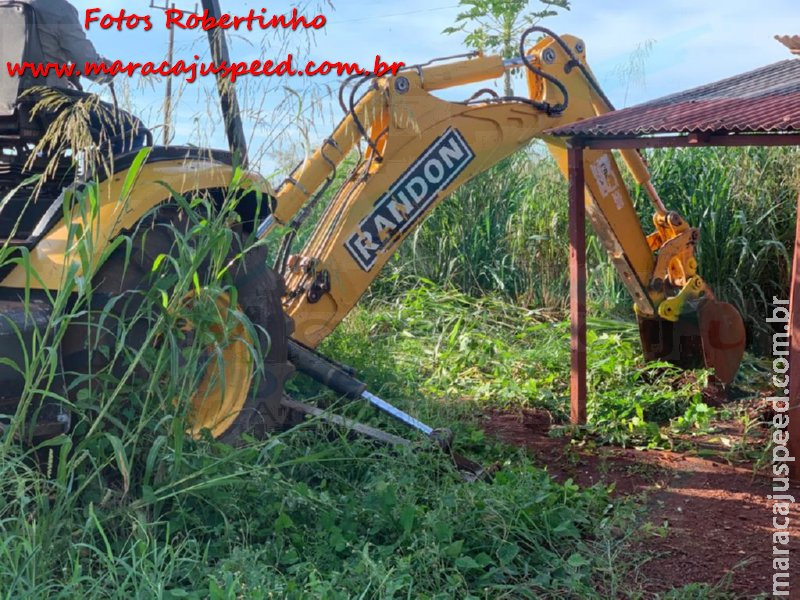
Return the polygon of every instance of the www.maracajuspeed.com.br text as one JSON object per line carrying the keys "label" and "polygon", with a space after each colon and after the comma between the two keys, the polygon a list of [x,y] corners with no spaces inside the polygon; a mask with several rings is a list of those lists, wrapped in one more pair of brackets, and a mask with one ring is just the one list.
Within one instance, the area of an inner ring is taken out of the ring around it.
{"label": "www.maracajuspeed.com.br text", "polygon": [[116,61],[105,63],[86,62],[82,70],[76,64],[23,62],[19,63],[6,62],[8,76],[15,77],[31,76],[35,78],[45,78],[51,74],[61,78],[108,76],[126,75],[130,77],[137,75],[147,76],[154,75],[166,77],[175,76],[185,76],[187,83],[193,83],[199,76],[217,75],[230,79],[232,83],[240,76],[315,76],[333,74],[338,76],[363,75],[383,76],[389,74],[394,75],[406,64],[402,62],[385,63],[377,54],[372,70],[365,69],[355,62],[325,61],[318,63],[308,60],[301,69],[295,68],[293,55],[289,54],[286,59],[277,62],[270,60],[256,60],[225,63],[199,62],[199,56],[195,54],[194,61],[179,60],[174,62],[128,62]]}

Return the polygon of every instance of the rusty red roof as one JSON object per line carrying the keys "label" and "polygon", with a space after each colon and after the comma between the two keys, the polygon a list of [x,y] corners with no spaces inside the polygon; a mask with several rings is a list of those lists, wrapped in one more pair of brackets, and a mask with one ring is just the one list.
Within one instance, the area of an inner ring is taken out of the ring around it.
{"label": "rusty red roof", "polygon": [[649,134],[672,133],[759,133],[800,132],[800,59],[788,59],[745,73],[638,105],[580,121],[548,131],[551,135],[594,137],[630,137]]}

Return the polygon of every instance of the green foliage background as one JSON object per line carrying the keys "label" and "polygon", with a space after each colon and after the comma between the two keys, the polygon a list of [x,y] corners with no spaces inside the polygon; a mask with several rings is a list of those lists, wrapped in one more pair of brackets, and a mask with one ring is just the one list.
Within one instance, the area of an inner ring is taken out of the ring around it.
{"label": "green foliage background", "polygon": [[[569,301],[566,183],[550,158],[534,151],[510,157],[453,194],[406,243],[393,265],[394,277],[412,282],[415,276],[446,284],[476,297],[492,293],[521,306],[565,310]],[[787,299],[798,186],[798,149],[754,148],[732,149],[718,148],[657,150],[647,155],[654,185],[669,209],[677,211],[702,232],[698,253],[700,273],[720,298],[737,305],[745,319],[754,349],[762,349],[767,331],[765,321],[773,295]],[[590,232],[588,246],[589,292],[596,315],[631,316],[631,302],[598,240]],[[646,233],[650,232],[652,211],[643,190],[634,189],[634,199]]]}

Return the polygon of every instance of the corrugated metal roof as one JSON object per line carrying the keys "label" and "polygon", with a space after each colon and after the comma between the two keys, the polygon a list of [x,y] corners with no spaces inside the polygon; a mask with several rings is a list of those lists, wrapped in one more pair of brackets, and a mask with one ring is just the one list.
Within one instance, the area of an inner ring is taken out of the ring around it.
{"label": "corrugated metal roof", "polygon": [[789,59],[736,76],[638,105],[550,130],[550,134],[561,136],[622,137],[664,133],[720,132],[747,133],[800,132],[800,59]]}

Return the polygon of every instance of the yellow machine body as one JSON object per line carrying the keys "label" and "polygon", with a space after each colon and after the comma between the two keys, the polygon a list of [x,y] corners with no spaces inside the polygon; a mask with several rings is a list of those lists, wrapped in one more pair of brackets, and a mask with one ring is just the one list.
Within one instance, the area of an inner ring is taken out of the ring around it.
{"label": "yellow machine body", "polygon": [[[475,176],[537,139],[544,141],[564,175],[568,172],[566,142],[546,134],[554,128],[612,110],[586,64],[584,44],[577,37],[546,35],[516,60],[481,55],[404,69],[391,76],[361,80],[370,86],[346,111],[346,116],[320,147],[274,192],[257,174],[243,177],[259,195],[269,196],[272,212],[257,228],[262,237],[279,225],[288,228],[286,251],[280,266],[286,285],[281,313],[282,281],[262,264],[269,289],[259,289],[249,280],[248,311],[261,314],[273,338],[288,337],[314,349],[349,314],[399,246],[448,195]],[[667,359],[688,366],[699,357],[724,384],[733,380],[744,350],[744,328],[739,313],[730,305],[716,301],[699,273],[694,251],[700,233],[676,213],[666,209],[653,188],[645,162],[637,152],[623,151],[619,155],[634,181],[645,188],[654,206],[653,232],[645,233],[615,157],[610,151],[585,151],[586,214],[632,298],[647,359]],[[180,157],[162,148],[96,184],[93,207],[75,205],[66,217],[51,227],[0,282],[0,289],[62,290],[68,270],[95,269],[116,237],[133,229],[145,216],[176,193],[187,197],[196,192],[228,189],[234,171],[231,163],[212,152],[192,150]],[[229,391],[214,383],[217,372],[209,374],[192,400],[191,434],[207,428],[216,437],[247,430],[242,420],[253,415],[264,421],[257,395],[250,390],[254,371],[247,348],[252,340],[241,332],[238,345],[219,339],[228,349],[223,381],[237,380]],[[500,79],[508,69],[526,69],[527,97],[500,97],[487,89],[463,103],[437,98],[436,91]],[[356,165],[324,209],[305,245],[291,254],[291,236],[336,175],[338,166],[364,146]],[[284,379],[292,369],[287,358],[287,339],[271,339],[266,375],[272,373],[271,404],[278,411]],[[77,255],[80,247],[92,249],[89,257]]]}
{"label": "yellow machine body", "polygon": [[[15,267],[0,283],[0,287],[59,290],[63,284],[65,271],[73,262],[79,276],[83,265],[74,254],[77,231],[91,237],[92,259],[98,259],[116,236],[133,227],[150,211],[170,198],[173,193],[189,195],[207,190],[225,190],[230,186],[233,167],[228,163],[198,152],[197,156],[144,161],[139,167],[126,166],[100,182],[96,191],[97,207],[90,212],[75,203],[70,220],[62,219],[31,249],[28,261]],[[248,174],[248,180],[261,187],[265,195],[270,196],[271,188],[257,174]]]}
{"label": "yellow machine body", "polygon": [[[465,102],[450,102],[433,95],[437,90],[497,79],[508,69],[523,66],[496,56],[480,56],[452,62],[409,69],[374,81],[324,144],[290,176],[277,191],[274,223],[288,225],[360,141],[368,145],[361,159],[326,208],[307,244],[288,261],[286,310],[295,322],[295,339],[314,348],[347,316],[400,244],[442,200],[465,182],[537,139],[543,140],[565,176],[567,171],[566,142],[546,135],[549,129],[611,111],[585,63],[584,43],[574,36],[545,37],[526,53],[528,64],[528,98],[489,98]],[[666,211],[652,186],[646,164],[636,151],[622,151],[621,159],[636,183],[646,188],[655,205],[654,232],[646,235],[613,153],[593,150],[585,152],[587,216],[630,293],[639,319],[675,322],[697,312],[690,300],[713,296],[698,276],[694,251],[699,234],[676,213]],[[730,355],[737,366],[744,348],[743,327]],[[651,347],[667,346],[654,339],[642,340]]]}

